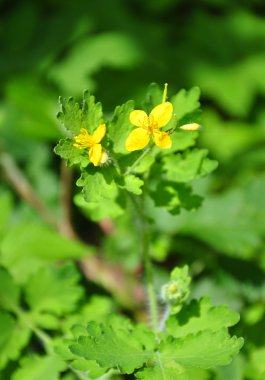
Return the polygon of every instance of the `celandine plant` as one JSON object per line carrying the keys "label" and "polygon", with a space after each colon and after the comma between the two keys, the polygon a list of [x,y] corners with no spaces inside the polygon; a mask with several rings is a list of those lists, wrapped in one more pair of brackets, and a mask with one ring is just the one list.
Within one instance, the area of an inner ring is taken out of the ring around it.
{"label": "celandine plant", "polygon": [[72,98],[61,100],[62,111],[57,116],[67,131],[68,137],[60,141],[55,150],[70,165],[78,165],[81,170],[81,175],[76,184],[82,188],[82,196],[85,202],[78,196],[77,202],[93,220],[114,219],[126,213],[130,215],[133,222],[139,243],[139,253],[145,269],[144,281],[146,289],[150,320],[145,323],[136,323],[121,315],[110,315],[102,322],[83,320],[83,324],[72,326],[72,337],[59,343],[56,348],[57,352],[80,379],[101,379],[122,378],[131,373],[136,379],[171,380],[201,379],[202,371],[221,365],[227,365],[242,347],[243,339],[230,336],[228,328],[238,322],[239,316],[225,306],[213,306],[208,298],[188,302],[190,279],[187,266],[173,270],[167,283],[160,289],[155,288],[150,248],[153,235],[160,233],[153,227],[157,208],[165,208],[170,214],[177,215],[182,208],[191,211],[200,206],[202,200],[200,196],[193,194],[190,184],[194,179],[206,175],[216,168],[216,162],[207,158],[207,150],[194,147],[200,126],[198,122],[200,116],[199,91],[197,87],[187,92],[183,90],[168,100],[166,85],[163,93],[156,84],[152,84],[149,88],[142,110],[135,109],[133,100],[117,107],[111,120],[104,119],[101,103],[95,103],[95,98],[85,91],[82,104],[75,103]]}

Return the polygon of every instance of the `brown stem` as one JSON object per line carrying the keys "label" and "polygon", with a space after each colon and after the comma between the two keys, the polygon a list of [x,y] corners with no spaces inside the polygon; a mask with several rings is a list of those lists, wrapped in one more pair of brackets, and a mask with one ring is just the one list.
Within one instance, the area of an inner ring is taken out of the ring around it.
{"label": "brown stem", "polygon": [[60,191],[60,201],[62,213],[62,217],[60,225],[60,232],[64,235],[70,238],[78,238],[73,226],[72,221],[72,189],[73,171],[71,168],[67,167],[65,161],[61,160]]}
{"label": "brown stem", "polygon": [[96,256],[91,256],[84,259],[80,262],[80,266],[83,272],[87,278],[96,283],[98,283],[111,293],[116,295],[115,296],[118,301],[122,306],[132,310],[139,309],[143,306],[145,299],[145,293],[143,288],[134,276],[130,275],[124,271],[121,267],[117,265],[113,265],[106,263],[103,259]]}
{"label": "brown stem", "polygon": [[58,229],[59,227],[58,221],[52,212],[42,201],[35,192],[34,190],[21,171],[17,166],[15,162],[11,156],[4,152],[0,152],[0,165],[2,169],[3,174],[7,181],[22,198],[35,209],[40,216],[52,227]]}

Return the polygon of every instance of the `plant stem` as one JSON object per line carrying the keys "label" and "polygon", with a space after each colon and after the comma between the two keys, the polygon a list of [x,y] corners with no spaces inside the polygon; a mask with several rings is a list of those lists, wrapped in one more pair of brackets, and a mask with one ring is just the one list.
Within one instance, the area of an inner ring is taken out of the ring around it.
{"label": "plant stem", "polygon": [[158,312],[157,299],[155,290],[151,259],[149,254],[150,242],[146,217],[143,211],[143,207],[140,206],[132,194],[128,193],[129,194],[139,218],[140,224],[140,231],[142,243],[142,251],[144,262],[145,272],[146,276],[147,290],[149,305],[150,317],[153,330],[156,334],[158,331],[158,327],[159,323]]}
{"label": "plant stem", "polygon": [[[150,315],[151,319],[152,327],[155,333],[157,333],[158,329],[158,311],[156,295],[152,270],[152,266],[150,257],[149,252],[149,236],[143,236],[143,251],[145,267],[146,276],[147,284],[147,288],[149,301]],[[146,231],[143,231],[143,235],[147,235]]]}
{"label": "plant stem", "polygon": [[8,154],[1,151],[0,154],[0,165],[4,175],[9,183],[11,184],[18,194],[30,204],[49,225],[58,230],[59,229],[59,225],[55,216],[53,213],[44,203],[38,196],[19,168],[16,164],[12,157]]}
{"label": "plant stem", "polygon": [[43,345],[47,354],[49,354],[53,353],[52,341],[49,335],[47,334],[42,330],[37,327],[34,323],[23,310],[19,308],[14,306],[13,311],[22,322],[37,336]]}
{"label": "plant stem", "polygon": [[146,155],[150,152],[153,147],[153,143],[152,145],[148,146],[138,158],[127,170],[124,174],[125,175],[126,175],[130,174],[133,170]]}

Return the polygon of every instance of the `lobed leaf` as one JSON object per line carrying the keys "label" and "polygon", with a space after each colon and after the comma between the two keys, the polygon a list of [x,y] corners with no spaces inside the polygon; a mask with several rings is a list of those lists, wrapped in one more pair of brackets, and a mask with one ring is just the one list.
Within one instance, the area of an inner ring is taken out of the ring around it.
{"label": "lobed leaf", "polygon": [[153,367],[148,368],[144,368],[143,370],[137,372],[136,375],[136,379],[139,380],[148,380],[152,379],[153,380],[189,380],[187,373],[183,372],[183,368],[180,368],[182,367],[176,365],[176,368],[164,368],[162,363],[158,361],[158,365]]}
{"label": "lobed leaf", "polygon": [[12,277],[7,270],[2,267],[0,267],[0,285],[1,283],[0,290],[0,308],[4,308],[4,309],[12,311],[17,307],[19,303],[20,291],[19,287],[16,285]]}
{"label": "lobed leaf", "polygon": [[21,359],[20,365],[21,367],[14,372],[11,380],[60,380],[60,373],[66,369],[66,365],[59,357],[55,355],[45,356],[41,357],[41,356],[34,355],[32,356],[28,356]]}
{"label": "lobed leaf", "polygon": [[118,175],[113,167],[103,167],[99,169],[91,168],[89,172],[83,172],[82,175],[77,182],[77,185],[83,187],[84,202],[81,197],[76,197],[75,200],[79,206],[81,206],[85,213],[87,212],[90,217],[94,220],[99,220],[105,218],[115,218],[123,213],[122,202],[123,204],[122,198],[117,185],[113,179]]}
{"label": "lobed leaf", "polygon": [[103,121],[103,116],[101,103],[95,103],[95,97],[90,95],[88,91],[84,91],[82,104],[76,103],[72,97],[68,98],[60,98],[59,100],[62,110],[62,111],[58,113],[57,118],[72,135],[78,135],[81,128],[85,128],[91,134]]}
{"label": "lobed leaf", "polygon": [[200,300],[193,300],[188,304],[184,305],[178,314],[170,316],[166,323],[166,333],[176,338],[184,337],[189,334],[195,334],[201,331],[208,330],[215,332],[225,327],[229,327],[235,325],[239,320],[239,314],[231,310],[225,305],[217,306],[213,306],[209,298],[204,297]]}
{"label": "lobed leaf", "polygon": [[200,99],[200,91],[199,87],[194,87],[187,91],[183,89],[179,91],[176,95],[172,97],[171,102],[173,105],[174,110],[174,114],[175,114],[179,124],[181,124],[181,119],[188,114],[193,112],[197,110],[200,106],[199,97]]}
{"label": "lobed leaf", "polygon": [[191,334],[181,338],[176,339],[171,337],[167,338],[161,345],[160,349],[162,361],[166,367],[172,366],[174,362],[184,366],[192,366],[206,369],[220,365],[226,365],[230,363],[233,356],[237,354],[243,345],[243,338],[231,337],[229,335],[226,328],[216,331],[205,330],[195,334]]}
{"label": "lobed leaf", "polygon": [[212,161],[207,158],[207,162],[205,164],[204,161],[208,152],[206,149],[194,149],[187,151],[183,155],[179,154],[163,157],[163,169],[165,173],[166,178],[170,181],[177,182],[189,182],[200,176],[204,176],[209,173],[215,169],[217,165],[216,161]]}
{"label": "lobed leaf", "polygon": [[113,117],[109,124],[108,129],[108,133],[111,140],[113,144],[113,151],[116,153],[129,154],[125,147],[125,142],[130,132],[133,128],[130,122],[130,118],[129,117],[134,108],[134,103],[131,99],[128,102],[120,106],[116,107]]}
{"label": "lobed leaf", "polygon": [[85,246],[79,242],[69,239],[50,229],[45,226],[31,222],[25,222],[16,225],[7,233],[3,241],[1,254],[0,255],[0,262],[5,265],[18,283],[25,283],[31,275],[48,262],[53,262],[64,259],[76,259],[93,252],[92,248],[88,246]]}
{"label": "lobed leaf", "polygon": [[36,272],[28,281],[25,288],[25,297],[28,304],[33,311],[42,314],[40,313],[48,312],[60,316],[75,310],[77,304],[83,293],[83,288],[78,285],[80,277],[79,273],[73,263],[70,263],[60,267],[47,266]]}
{"label": "lobed leaf", "polygon": [[119,370],[123,373],[131,373],[152,358],[156,343],[153,333],[146,327],[141,325],[134,327],[130,324],[129,320],[119,317],[112,316],[105,325],[102,323],[90,322],[87,327],[87,335],[81,335],[78,339],[77,343],[70,346],[70,350],[76,355],[80,356],[88,360],[96,360],[100,366],[110,368],[115,368]]}
{"label": "lobed leaf", "polygon": [[27,344],[30,338],[31,333],[27,326],[23,325],[12,316],[8,313],[0,312],[0,324],[1,328],[0,341],[0,369],[4,368],[9,360],[17,360],[22,350]]}
{"label": "lobed leaf", "polygon": [[124,176],[124,188],[128,191],[137,195],[143,194],[142,193],[142,189],[140,188],[144,185],[144,181],[142,180],[138,177],[132,174],[127,174],[129,175]]}
{"label": "lobed leaf", "polygon": [[61,139],[57,145],[54,150],[56,154],[57,154],[63,159],[67,160],[67,165],[71,166],[75,164],[80,164],[81,167],[85,167],[89,164],[88,152],[74,147],[74,140],[69,138],[65,139]]}
{"label": "lobed leaf", "polygon": [[154,190],[150,192],[150,195],[154,201],[157,207],[165,207],[171,214],[175,215],[179,213],[182,208],[189,210],[197,209],[201,205],[203,198],[199,196],[192,193],[192,188],[182,183],[177,184],[173,182],[165,181],[160,181]]}

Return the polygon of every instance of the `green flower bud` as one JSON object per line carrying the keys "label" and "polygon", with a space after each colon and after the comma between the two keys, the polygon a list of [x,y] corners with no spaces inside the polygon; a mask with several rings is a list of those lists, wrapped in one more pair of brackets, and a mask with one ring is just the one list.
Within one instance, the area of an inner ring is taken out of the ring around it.
{"label": "green flower bud", "polygon": [[190,286],[191,278],[188,273],[188,266],[186,265],[182,268],[176,267],[171,273],[170,277],[170,281],[163,286],[161,290],[161,295],[163,300],[170,305],[171,313],[177,313],[181,308],[184,302],[188,297],[190,293]]}

